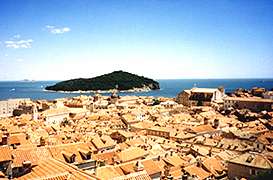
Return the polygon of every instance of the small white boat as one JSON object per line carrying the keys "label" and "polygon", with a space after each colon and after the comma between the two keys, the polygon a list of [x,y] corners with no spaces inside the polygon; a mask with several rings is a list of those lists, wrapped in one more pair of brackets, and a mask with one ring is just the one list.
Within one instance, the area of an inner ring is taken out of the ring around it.
{"label": "small white boat", "polygon": [[15,88],[11,89],[9,90],[11,91],[15,91]]}

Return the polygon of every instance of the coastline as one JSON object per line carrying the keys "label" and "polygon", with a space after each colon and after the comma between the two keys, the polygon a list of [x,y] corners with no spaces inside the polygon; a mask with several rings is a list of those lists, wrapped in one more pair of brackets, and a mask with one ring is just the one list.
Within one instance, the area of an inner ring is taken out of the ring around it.
{"label": "coastline", "polygon": [[[116,89],[104,90],[92,90],[84,91],[80,90],[76,91],[59,91],[49,90],[43,89],[44,92],[52,92],[65,93],[70,94],[85,93],[83,94],[91,93],[95,94],[98,93],[105,94],[110,93],[117,92],[117,91]],[[129,93],[144,92],[148,92],[152,91],[152,89],[148,87],[144,87],[142,88],[135,88],[127,90],[118,90],[119,91],[118,92],[125,93]],[[156,89],[159,90],[161,89]]]}

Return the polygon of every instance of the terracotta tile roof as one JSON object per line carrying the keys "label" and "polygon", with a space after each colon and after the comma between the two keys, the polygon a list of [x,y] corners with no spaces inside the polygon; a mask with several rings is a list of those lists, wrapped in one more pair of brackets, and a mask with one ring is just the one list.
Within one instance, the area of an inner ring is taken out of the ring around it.
{"label": "terracotta tile roof", "polygon": [[128,145],[124,142],[122,143],[117,144],[117,145],[121,150],[125,149],[129,147],[129,145]]}
{"label": "terracotta tile roof", "polygon": [[221,160],[227,161],[235,157],[237,155],[230,151],[222,151],[215,156],[215,157]]}
{"label": "terracotta tile roof", "polygon": [[0,162],[12,160],[12,154],[11,153],[12,151],[9,146],[0,146]]}
{"label": "terracotta tile roof", "polygon": [[204,179],[205,179],[211,176],[211,174],[203,169],[194,165],[190,165],[192,166],[188,166],[184,168],[185,171],[192,176],[197,176],[197,178],[201,180]]}
{"label": "terracotta tile roof", "polygon": [[21,167],[23,162],[28,161],[30,161],[32,166],[37,164],[39,158],[36,153],[35,153],[30,149],[16,149],[12,151],[12,157],[14,158],[13,161],[13,167]]}
{"label": "terracotta tile roof", "polygon": [[49,158],[49,159],[41,161],[38,162],[37,166],[33,167],[30,173],[29,173],[18,178],[16,179],[21,180],[32,180],[36,179],[47,180],[76,180],[83,179],[90,180],[97,179],[95,176],[87,174],[73,166],[70,165],[66,163],[63,163],[59,161],[52,158]]}
{"label": "terracotta tile roof", "polygon": [[210,147],[195,145],[194,144],[191,148],[191,150],[203,156],[207,156],[210,152]]}
{"label": "terracotta tile roof", "polygon": [[24,133],[20,133],[16,134],[11,134],[8,138],[8,143],[9,145],[14,144],[25,144],[29,143],[27,139],[26,138],[26,134]]}
{"label": "terracotta tile roof", "polygon": [[116,169],[112,167],[114,166],[103,166],[105,167],[100,167],[96,169],[96,176],[101,179],[105,180],[109,180],[120,176],[125,174],[121,174],[116,170],[114,170]]}
{"label": "terracotta tile roof", "polygon": [[273,132],[267,132],[261,135],[257,138],[257,141],[266,145],[270,145],[273,139]]}
{"label": "terracotta tile roof", "polygon": [[136,161],[135,161],[128,163],[124,163],[118,166],[124,173],[125,174],[129,174],[135,172],[135,165]]}
{"label": "terracotta tile roof", "polygon": [[93,144],[98,150],[111,147],[114,146],[115,146],[116,143],[115,142],[111,137],[107,135],[104,135],[100,137],[98,136],[93,137],[91,141]]}
{"label": "terracotta tile roof", "polygon": [[70,112],[69,108],[63,107],[64,108],[49,109],[42,112],[43,115],[46,116],[53,116],[61,114],[69,114]]}
{"label": "terracotta tile roof", "polygon": [[117,177],[112,179],[113,180],[152,180],[150,176],[148,175],[146,171],[139,171],[141,172],[136,172],[126,175]]}
{"label": "terracotta tile roof", "polygon": [[152,125],[153,127],[153,123],[148,121],[143,121],[136,123],[130,126],[133,128],[142,129],[146,129],[151,127]]}
{"label": "terracotta tile roof", "polygon": [[101,153],[95,154],[93,154],[92,158],[95,160],[100,161],[98,160],[102,161],[105,161],[106,163],[106,164],[110,165],[114,164],[114,158],[116,154],[116,152],[114,151],[110,151]]}
{"label": "terracotta tile roof", "polygon": [[48,148],[54,158],[61,160],[62,162],[66,162],[66,161],[63,154],[74,154],[76,155],[75,162],[80,163],[85,161],[82,157],[80,153],[81,153],[81,149],[82,151],[91,152],[92,152],[92,150],[89,145],[89,143],[86,143],[81,142],[77,143],[73,143],[57,145],[53,146],[49,146]]}
{"label": "terracotta tile roof", "polygon": [[134,147],[145,145],[146,144],[143,140],[139,138],[134,138],[136,139],[127,140],[125,143],[130,146],[136,146]]}
{"label": "terracotta tile roof", "polygon": [[175,155],[170,156],[172,155],[168,155],[168,156],[163,158],[163,160],[171,165],[176,167],[177,166],[185,166],[189,163],[188,162],[179,157],[177,154],[173,154]]}
{"label": "terracotta tile roof", "polygon": [[191,128],[192,132],[197,133],[208,132],[215,131],[215,130],[211,125],[207,124],[208,125],[201,125],[194,127]]}
{"label": "terracotta tile roof", "polygon": [[254,154],[246,153],[241,155],[240,155],[230,160],[229,159],[229,163],[234,163],[249,166],[264,169],[271,169],[273,168],[272,164],[268,159],[267,157],[261,154]]}
{"label": "terracotta tile roof", "polygon": [[171,171],[169,172],[171,176],[175,179],[177,179],[181,178],[182,174],[181,167],[173,167],[169,170]]}
{"label": "terracotta tile roof", "polygon": [[125,122],[129,124],[134,123],[136,123],[140,121],[136,118],[137,117],[131,114],[126,114],[122,116],[122,118]]}
{"label": "terracotta tile roof", "polygon": [[145,169],[149,175],[153,175],[157,173],[165,171],[164,170],[164,169],[160,167],[157,163],[157,161],[154,161],[150,159],[148,160],[144,160],[140,162],[142,163],[144,167],[144,171]]}
{"label": "terracotta tile roof", "polygon": [[130,138],[135,136],[135,133],[130,132],[122,130],[121,130],[117,131],[117,132],[126,138]]}
{"label": "terracotta tile roof", "polygon": [[136,147],[133,147],[129,148],[117,153],[117,157],[123,162],[126,162],[140,158],[142,158],[148,155],[148,154],[149,153],[144,150],[140,148]]}
{"label": "terracotta tile roof", "polygon": [[223,174],[224,171],[227,171],[227,169],[220,160],[215,158],[216,157],[212,157],[205,159],[202,163],[204,167],[216,177]]}

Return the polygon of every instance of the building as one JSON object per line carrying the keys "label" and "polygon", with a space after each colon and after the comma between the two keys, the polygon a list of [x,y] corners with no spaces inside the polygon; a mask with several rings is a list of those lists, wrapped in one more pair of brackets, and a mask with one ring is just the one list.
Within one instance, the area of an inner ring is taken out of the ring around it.
{"label": "building", "polygon": [[55,109],[49,109],[45,111],[43,111],[42,115],[44,116],[45,120],[45,124],[49,124],[47,125],[54,124],[59,124],[63,121],[69,118],[69,113],[71,112],[67,109],[69,108],[59,108]]}
{"label": "building", "polygon": [[265,157],[264,155],[260,154],[255,154],[245,153],[228,161],[228,178],[230,179],[234,179],[247,178],[259,175],[260,174],[264,174],[264,173],[272,171],[273,167],[273,165],[270,161],[270,160]]}
{"label": "building", "polygon": [[254,96],[262,97],[263,95],[266,91],[266,89],[265,88],[255,87],[251,89],[251,94]]}
{"label": "building", "polygon": [[268,99],[272,99],[273,101],[273,91],[268,91],[263,94],[263,98]]}
{"label": "building", "polygon": [[29,98],[22,98],[18,99],[10,99],[2,101],[0,101],[0,117],[8,117],[13,115],[13,111],[18,108],[21,104],[27,101],[31,101],[30,100]]}
{"label": "building", "polygon": [[269,111],[272,110],[273,100],[271,99],[256,98],[252,97],[247,98],[239,97],[226,97],[222,100],[224,100],[224,109],[234,108],[239,109],[249,109],[249,110],[257,112],[265,110]]}
{"label": "building", "polygon": [[225,94],[223,88],[193,88],[189,90],[185,90],[179,93],[176,98],[176,102],[185,106],[207,106],[211,105],[212,102],[218,103],[222,102],[222,98],[223,98]]}
{"label": "building", "polygon": [[168,139],[170,138],[170,131],[171,133],[172,129],[166,127],[152,126],[154,127],[147,128],[146,131],[147,135],[162,137]]}

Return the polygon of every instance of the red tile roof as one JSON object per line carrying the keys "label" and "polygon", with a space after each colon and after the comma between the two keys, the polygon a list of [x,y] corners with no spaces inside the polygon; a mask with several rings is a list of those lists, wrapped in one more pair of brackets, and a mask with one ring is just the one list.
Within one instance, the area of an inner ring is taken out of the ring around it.
{"label": "red tile roof", "polygon": [[54,159],[53,158],[49,158],[49,159],[43,161],[39,161],[37,165],[38,166],[33,167],[30,173],[29,173],[18,178],[16,179],[21,180],[41,179],[44,180],[78,180],[82,179],[87,180],[99,179],[94,176],[86,173],[80,170],[73,166]]}

